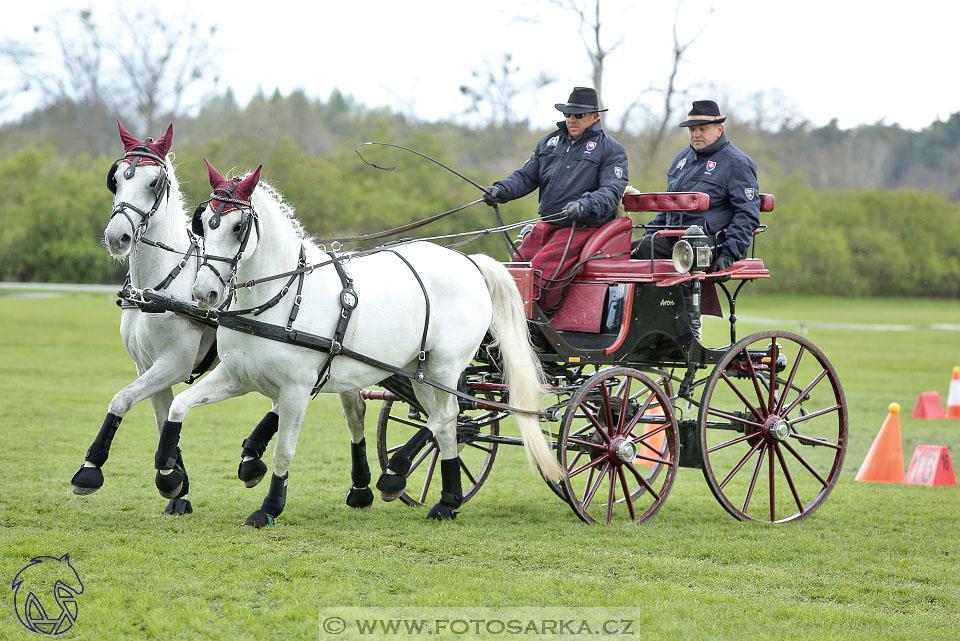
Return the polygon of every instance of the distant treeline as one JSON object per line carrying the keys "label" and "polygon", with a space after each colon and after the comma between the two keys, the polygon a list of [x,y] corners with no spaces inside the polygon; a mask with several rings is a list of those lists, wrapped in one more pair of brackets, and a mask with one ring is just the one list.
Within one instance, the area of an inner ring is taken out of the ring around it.
{"label": "distant treeline", "polygon": [[[960,138],[960,113],[919,133],[878,125],[853,130],[796,128],[771,133],[728,122],[728,136],[759,165],[761,191],[776,193],[777,210],[762,217],[768,229],[758,236],[757,252],[774,274],[762,287],[763,292],[803,292],[861,296],[887,295],[960,297]],[[360,146],[364,159],[388,170],[378,170],[364,163],[354,149],[367,140],[405,145],[451,166],[480,184],[488,184],[520,165],[551,122],[510,129],[471,129],[444,122],[420,123],[383,109],[371,110],[336,92],[326,101],[309,99],[300,93],[257,97],[241,108],[229,93],[208,102],[197,116],[174,121],[177,176],[190,207],[208,196],[204,155],[220,169],[244,172],[263,162],[265,177],[285,195],[311,234],[320,237],[355,235],[401,225],[477,200],[479,190],[436,165],[395,148]],[[126,270],[109,257],[101,242],[113,201],[103,182],[106,171],[122,150],[112,113],[91,118],[89,111],[66,103],[29,115],[20,124],[0,128],[0,280],[121,283]],[[643,155],[648,143],[643,134],[616,133],[630,155],[631,184],[644,191],[663,191],[665,165],[687,141],[679,130],[655,159]],[[439,236],[497,225],[492,210],[480,203],[415,233],[419,236]],[[508,223],[536,217],[536,195],[502,206]],[[466,248],[506,259],[505,243],[494,235]],[[126,122],[138,137],[158,136],[163,132],[142,132]],[[446,244],[462,238],[437,239]]]}

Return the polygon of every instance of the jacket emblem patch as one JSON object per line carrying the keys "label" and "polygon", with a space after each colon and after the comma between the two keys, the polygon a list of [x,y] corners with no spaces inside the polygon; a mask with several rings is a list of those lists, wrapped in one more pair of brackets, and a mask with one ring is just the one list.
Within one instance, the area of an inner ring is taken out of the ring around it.
{"label": "jacket emblem patch", "polygon": [[706,164],[706,171],[707,173],[711,173],[715,169],[717,165],[717,161],[708,161]]}

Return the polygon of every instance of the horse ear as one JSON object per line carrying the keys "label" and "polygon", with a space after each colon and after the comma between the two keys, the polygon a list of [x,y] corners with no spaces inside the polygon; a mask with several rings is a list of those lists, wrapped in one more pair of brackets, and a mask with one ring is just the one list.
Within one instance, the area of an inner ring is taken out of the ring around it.
{"label": "horse ear", "polygon": [[235,192],[235,196],[243,200],[249,200],[259,181],[262,168],[262,163],[248,176],[241,181],[237,187]]}
{"label": "horse ear", "polygon": [[164,134],[155,142],[159,157],[165,158],[172,145],[173,139],[173,126],[171,122]]}
{"label": "horse ear", "polygon": [[219,173],[208,160],[204,156],[204,162],[206,163],[208,170],[208,176],[211,187],[215,188],[227,179],[223,178]]}
{"label": "horse ear", "polygon": [[130,151],[142,143],[140,141],[127,131],[119,120],[117,122],[119,130],[119,134],[125,151]]}

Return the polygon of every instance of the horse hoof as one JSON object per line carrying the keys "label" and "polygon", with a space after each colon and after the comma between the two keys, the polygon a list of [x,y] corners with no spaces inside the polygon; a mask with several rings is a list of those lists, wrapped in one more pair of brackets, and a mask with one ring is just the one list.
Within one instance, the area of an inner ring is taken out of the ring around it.
{"label": "horse hoof", "polygon": [[182,498],[176,498],[170,500],[165,509],[163,514],[170,515],[180,515],[189,514],[193,512],[192,504],[188,499]]}
{"label": "horse hoof", "polygon": [[426,517],[428,519],[439,521],[454,520],[456,519],[458,512],[448,506],[441,503],[437,503],[431,508]]}
{"label": "horse hoof", "polygon": [[97,467],[89,467],[81,465],[71,480],[73,493],[79,495],[88,495],[93,493],[102,487],[104,480],[101,468]]}
{"label": "horse hoof", "polygon": [[261,459],[255,458],[247,461],[241,461],[238,468],[238,477],[244,484],[247,488],[253,488],[263,479],[267,471],[267,466]]}
{"label": "horse hoof", "polygon": [[275,517],[265,512],[261,509],[258,509],[246,518],[244,525],[244,529],[260,529],[264,527],[275,525]]}
{"label": "horse hoof", "polygon": [[406,483],[406,477],[398,474],[389,474],[385,472],[379,478],[376,486],[381,492],[382,499],[386,502],[390,502],[399,498],[403,493]]}
{"label": "horse hoof", "polygon": [[346,497],[346,504],[352,508],[367,508],[371,506],[374,500],[372,490],[368,487],[361,488],[351,487]]}
{"label": "horse hoof", "polygon": [[158,470],[155,479],[155,484],[161,496],[170,499],[175,499],[180,495],[183,487],[184,475],[178,470],[174,469],[169,474],[165,475]]}

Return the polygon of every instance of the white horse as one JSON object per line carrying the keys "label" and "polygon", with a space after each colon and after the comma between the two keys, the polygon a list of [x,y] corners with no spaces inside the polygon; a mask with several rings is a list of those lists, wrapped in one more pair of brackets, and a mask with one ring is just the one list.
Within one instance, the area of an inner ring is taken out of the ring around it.
{"label": "white horse", "polygon": [[[113,213],[104,233],[104,242],[111,255],[119,261],[128,261],[130,286],[136,289],[149,289],[188,302],[192,300],[192,288],[200,258],[200,248],[186,226],[188,220],[169,151],[173,141],[173,125],[157,140],[140,141],[117,122],[125,155],[113,165],[107,177],[107,186],[114,194]],[[215,354],[216,328],[172,313],[149,313],[134,305],[126,305],[121,314],[120,331],[124,346],[137,368],[138,378],[115,395],[109,405],[107,415],[81,466],[71,479],[74,493],[84,495],[97,491],[104,483],[102,468],[108,457],[112,441],[123,417],[136,404],[146,398],[151,400],[159,432],[173,399],[172,386],[211,365]],[[244,444],[262,452],[276,428],[276,413],[268,413]],[[189,484],[185,479],[182,489],[170,501],[164,511],[168,514],[183,514],[193,511],[187,496]],[[258,474],[250,463],[240,472],[251,480]],[[182,470],[182,457],[178,450],[177,457]]]}
{"label": "white horse", "polygon": [[[520,296],[508,271],[498,262],[484,255],[467,256],[426,242],[411,243],[346,261],[343,279],[333,264],[267,282],[249,283],[255,279],[291,272],[330,259],[306,237],[293,213],[274,189],[259,181],[260,169],[242,179],[226,180],[207,162],[213,192],[209,207],[194,219],[205,235],[205,255],[193,291],[201,307],[215,308],[237,281],[249,286],[236,289],[233,305],[277,330],[333,338],[335,344],[376,361],[411,371],[420,367],[426,377],[453,389],[489,330],[500,346],[512,405],[532,411],[539,409],[540,367],[530,344]],[[260,527],[272,523],[285,507],[288,474],[302,421],[314,386],[321,382],[320,392],[340,393],[347,415],[357,411],[358,389],[384,380],[389,372],[366,362],[230,329],[222,316],[217,338],[221,362],[204,380],[175,397],[162,430],[157,454],[159,490],[173,493],[183,479],[173,462],[183,420],[191,408],[255,391],[272,399],[279,411],[279,429],[270,489],[261,507],[247,518],[245,526]],[[459,410],[456,397],[414,379],[415,394],[430,415],[423,433],[413,437],[414,450],[433,433],[441,449],[442,498],[428,513],[428,519],[454,519],[462,500],[455,425]],[[562,474],[533,414],[516,414],[528,455],[550,478]],[[398,451],[377,484],[388,501],[403,491],[409,452]],[[351,434],[355,444],[362,436],[362,422]],[[335,329],[346,316],[345,331]]]}

